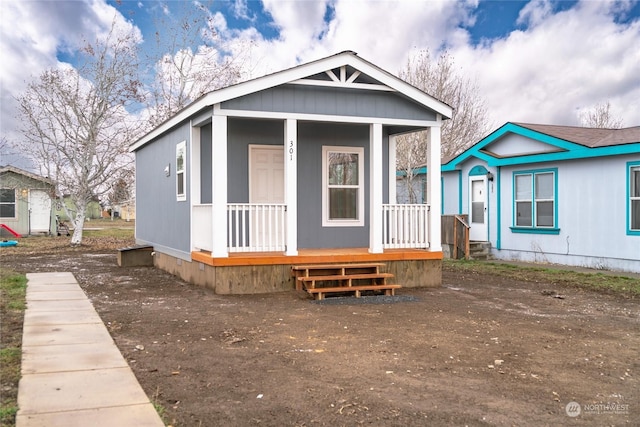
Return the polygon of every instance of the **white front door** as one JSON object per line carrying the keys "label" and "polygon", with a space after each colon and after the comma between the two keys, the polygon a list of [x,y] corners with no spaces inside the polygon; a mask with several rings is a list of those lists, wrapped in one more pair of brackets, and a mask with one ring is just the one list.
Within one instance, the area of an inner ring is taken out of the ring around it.
{"label": "white front door", "polygon": [[488,203],[487,192],[487,181],[486,176],[471,176],[469,179],[469,202],[470,240],[475,241],[488,241],[488,211],[487,207]]}
{"label": "white front door", "polygon": [[30,223],[30,232],[35,233],[48,233],[50,229],[51,211],[51,199],[45,190],[30,190],[29,197]]}
{"label": "white front door", "polygon": [[[284,204],[284,150],[283,146],[249,145],[249,203],[254,204]],[[278,218],[274,215],[269,215],[263,211],[252,211],[250,222],[250,246],[267,246],[268,242],[273,242],[276,237],[269,234],[278,231]],[[265,222],[265,213],[269,219]]]}

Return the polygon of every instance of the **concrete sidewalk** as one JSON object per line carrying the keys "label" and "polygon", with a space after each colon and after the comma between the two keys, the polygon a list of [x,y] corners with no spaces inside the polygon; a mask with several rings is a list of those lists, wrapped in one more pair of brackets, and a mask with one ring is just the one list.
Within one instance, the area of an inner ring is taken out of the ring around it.
{"label": "concrete sidewalk", "polygon": [[25,313],[22,348],[22,375],[19,385],[16,427],[129,426],[165,426],[115,344],[99,316],[71,273],[27,273],[27,308]]}

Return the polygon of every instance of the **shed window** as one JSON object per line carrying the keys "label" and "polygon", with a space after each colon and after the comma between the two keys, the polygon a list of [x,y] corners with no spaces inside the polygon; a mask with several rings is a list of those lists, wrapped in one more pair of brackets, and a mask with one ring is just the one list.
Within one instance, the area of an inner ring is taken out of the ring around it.
{"label": "shed window", "polygon": [[628,231],[632,234],[640,234],[640,162],[634,162],[629,164],[628,183],[629,192],[628,207]]}
{"label": "shed window", "polygon": [[16,193],[14,189],[0,189],[0,218],[16,218]]}
{"label": "shed window", "polygon": [[176,192],[178,201],[182,201],[186,200],[186,176],[185,172],[186,156],[186,141],[183,141],[176,145]]}
{"label": "shed window", "polygon": [[324,146],[323,151],[323,226],[364,226],[363,214],[364,208],[364,192],[363,188],[364,176],[364,149],[356,147],[334,147]]}
{"label": "shed window", "polygon": [[533,229],[552,229],[557,227],[556,194],[556,180],[557,174],[555,170],[542,170],[536,171],[518,172],[514,174],[514,226]]}

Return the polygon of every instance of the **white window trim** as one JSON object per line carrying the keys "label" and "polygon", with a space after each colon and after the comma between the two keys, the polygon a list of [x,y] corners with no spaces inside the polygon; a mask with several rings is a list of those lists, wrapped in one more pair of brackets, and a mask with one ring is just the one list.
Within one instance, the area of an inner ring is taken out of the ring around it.
{"label": "white window trim", "polygon": [[14,207],[14,216],[10,217],[0,217],[0,218],[9,220],[13,220],[18,219],[18,201],[17,190],[15,189],[6,188],[2,188],[2,190],[13,191],[14,195],[14,199],[13,202],[1,202],[1,204],[6,205],[13,205]]}
{"label": "white window trim", "polygon": [[[177,201],[186,201],[187,197],[186,196],[187,189],[186,172],[187,154],[186,147],[186,141],[182,141],[176,145],[176,183],[176,197]],[[182,149],[184,154],[182,169],[178,169],[178,155]],[[179,181],[182,180],[183,187],[183,193],[179,193]]]}
{"label": "white window trim", "polygon": [[[365,176],[364,171],[364,147],[334,146],[323,146],[322,155],[322,213],[323,227],[363,227],[365,224],[365,209],[364,204],[365,199],[364,195],[365,189],[364,180]],[[353,220],[347,219],[333,220],[329,219],[329,200],[328,181],[329,181],[327,156],[329,152],[352,153],[358,155],[358,211],[358,218]]]}

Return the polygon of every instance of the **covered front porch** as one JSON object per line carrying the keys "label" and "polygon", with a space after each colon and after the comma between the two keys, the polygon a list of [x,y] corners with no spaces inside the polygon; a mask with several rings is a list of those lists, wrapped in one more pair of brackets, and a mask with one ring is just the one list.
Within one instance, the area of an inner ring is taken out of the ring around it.
{"label": "covered front porch", "polygon": [[[400,127],[373,123],[300,122],[289,118],[265,120],[216,116],[215,112],[205,123],[192,123],[190,203],[190,252],[196,254],[207,253],[210,259],[230,258],[239,253],[248,254],[248,258],[259,258],[261,253],[279,253],[284,256],[297,257],[300,250],[315,248],[366,248],[369,254],[382,254],[389,250],[415,249],[437,253],[442,252],[440,227],[441,193],[439,167],[429,168],[427,204],[396,204],[396,132],[428,131],[428,150],[435,162],[439,159],[440,143],[440,120]],[[253,149],[267,153],[271,158],[266,174],[253,156]],[[332,167],[341,174],[342,185],[333,186],[331,182]],[[330,162],[332,153],[342,157],[337,165]],[[255,139],[269,142],[258,146],[254,143]],[[344,178],[348,172],[357,176]]]}

